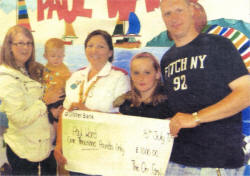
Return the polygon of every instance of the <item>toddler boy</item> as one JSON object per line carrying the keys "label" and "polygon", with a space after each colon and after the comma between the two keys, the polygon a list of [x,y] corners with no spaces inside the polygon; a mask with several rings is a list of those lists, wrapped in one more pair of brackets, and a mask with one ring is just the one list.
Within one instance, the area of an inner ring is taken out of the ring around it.
{"label": "toddler boy", "polygon": [[60,39],[56,38],[50,38],[45,44],[45,49],[44,56],[47,61],[43,75],[43,82],[45,86],[45,90],[43,99],[48,106],[48,112],[49,120],[54,126],[56,128],[57,120],[58,122],[58,117],[54,117],[52,111],[53,111],[60,106],[61,106],[64,100],[62,99],[56,102],[50,104],[51,100],[60,94],[63,94],[65,86],[66,80],[70,77],[71,73],[67,67],[63,62],[65,50],[64,41]]}

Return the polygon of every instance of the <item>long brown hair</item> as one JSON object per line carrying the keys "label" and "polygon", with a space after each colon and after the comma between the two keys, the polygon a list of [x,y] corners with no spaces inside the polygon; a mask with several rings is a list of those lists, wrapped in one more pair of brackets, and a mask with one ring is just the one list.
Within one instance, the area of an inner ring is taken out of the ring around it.
{"label": "long brown hair", "polygon": [[[162,102],[167,99],[167,96],[163,94],[162,89],[162,84],[161,79],[158,79],[157,82],[157,84],[153,93],[151,97],[151,101],[154,106]],[[132,63],[135,59],[148,58],[153,62],[153,69],[154,67],[155,71],[160,72],[160,67],[159,63],[156,58],[155,56],[148,52],[143,52],[136,55],[131,59],[130,64],[130,68],[131,70],[131,65]],[[129,98],[134,106],[138,106],[142,103],[139,100],[140,96],[141,97],[140,93],[136,88],[133,83],[132,78],[131,81],[131,90],[129,94],[131,94],[131,96],[128,96],[128,100]]]}
{"label": "long brown hair", "polygon": [[31,40],[33,44],[32,51],[31,55],[27,62],[25,63],[25,67],[31,79],[33,79],[40,82],[41,81],[41,77],[43,70],[43,66],[35,61],[35,50],[34,39],[32,34],[28,29],[24,27],[19,25],[14,25],[16,26],[11,27],[6,34],[2,45],[1,52],[1,64],[4,64],[12,68],[20,71],[20,68],[17,66],[14,55],[13,54],[11,46],[14,38],[18,33],[22,33],[23,34]]}

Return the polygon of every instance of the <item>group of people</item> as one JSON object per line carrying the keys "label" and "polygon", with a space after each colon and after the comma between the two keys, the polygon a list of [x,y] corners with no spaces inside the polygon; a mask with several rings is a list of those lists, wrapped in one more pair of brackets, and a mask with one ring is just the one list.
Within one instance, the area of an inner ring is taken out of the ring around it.
{"label": "group of people", "polygon": [[[193,17],[194,5],[187,0],[162,0],[160,6],[163,20],[171,37],[175,43],[163,56],[160,65],[154,55],[147,52],[137,53],[130,61],[130,78],[127,72],[122,69],[112,66],[114,51],[111,35],[104,30],[95,30],[88,35],[84,44],[85,52],[89,65],[71,74],[67,66],[62,63],[65,53],[63,41],[56,38],[50,39],[46,42],[44,56],[48,62],[46,67],[35,61],[35,44],[31,32],[26,28],[17,25],[9,29],[3,43],[1,53],[0,78],[0,111],[5,114],[8,120],[8,127],[4,133],[4,139],[7,145],[7,157],[14,175],[56,175],[56,166],[68,163],[62,152],[62,122],[58,115],[64,110],[83,110],[122,114],[170,120],[170,133],[175,138],[170,160],[165,176],[192,175],[196,176],[209,175],[243,175],[244,169],[244,154],[242,149],[243,141],[241,129],[241,110],[250,105],[250,76],[237,50],[229,40],[221,37],[209,34],[201,34],[197,31]],[[70,172],[70,175],[89,175],[86,173],[78,173]]]}

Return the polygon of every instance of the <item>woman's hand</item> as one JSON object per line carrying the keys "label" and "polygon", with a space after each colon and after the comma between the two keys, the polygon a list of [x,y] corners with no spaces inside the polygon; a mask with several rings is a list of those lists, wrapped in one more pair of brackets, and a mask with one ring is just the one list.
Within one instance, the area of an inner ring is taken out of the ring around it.
{"label": "woman's hand", "polygon": [[60,100],[63,100],[65,98],[65,94],[63,90],[59,90],[61,91],[51,93],[49,94],[45,94],[47,95],[43,97],[43,100],[46,104],[47,105],[54,103]]}
{"label": "woman's hand", "polygon": [[54,117],[58,119],[59,116],[63,110],[63,106],[61,104],[59,107],[55,108],[51,108],[50,110]]}
{"label": "woman's hand", "polygon": [[72,103],[71,106],[68,111],[79,110],[84,110],[88,111],[91,110],[84,105],[86,104],[80,103]]}
{"label": "woman's hand", "polygon": [[177,137],[179,132],[182,128],[193,128],[197,126],[198,124],[196,123],[194,118],[192,114],[182,113],[178,113],[173,117],[171,118],[169,128],[170,126],[170,133],[173,137]]}
{"label": "woman's hand", "polygon": [[67,164],[67,160],[66,159],[63,155],[61,149],[55,148],[54,151],[54,156],[59,165],[63,165]]}

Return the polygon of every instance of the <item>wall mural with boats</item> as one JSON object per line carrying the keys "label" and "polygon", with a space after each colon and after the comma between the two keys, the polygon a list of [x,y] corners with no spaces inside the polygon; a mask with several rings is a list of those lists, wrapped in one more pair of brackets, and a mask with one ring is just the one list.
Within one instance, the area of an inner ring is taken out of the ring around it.
{"label": "wall mural with boats", "polygon": [[125,32],[125,29],[126,21],[121,21],[119,18],[117,21],[112,37],[122,37],[122,39],[116,39],[114,43],[114,47],[121,48],[140,48],[141,44],[140,40],[136,40],[136,37],[140,37],[140,35],[138,35],[140,31],[140,22],[138,18],[134,12],[130,12],[128,22],[129,27],[127,32]]}
{"label": "wall mural with boats", "polygon": [[[36,42],[37,56],[37,60],[43,63],[47,62],[43,59],[43,45],[48,38],[55,37],[62,38],[65,42],[67,50],[65,62],[70,68],[73,71],[87,64],[83,47],[84,40],[88,33],[96,29],[102,29],[107,31],[112,35],[115,48],[115,59],[114,64],[128,70],[128,64],[131,57],[138,52],[143,51],[150,51],[160,59],[162,55],[173,43],[168,37],[161,15],[159,7],[160,0],[70,0],[11,0],[13,1],[0,0],[0,24],[5,24],[0,27],[0,43],[3,39],[4,35],[10,26],[17,24],[23,25],[32,31]],[[199,0],[198,3],[206,10],[207,25],[203,27],[203,32],[212,33],[224,36],[231,39],[240,52],[247,67],[250,67],[250,40],[249,42],[250,34],[250,2],[243,1],[238,3],[232,0],[221,0],[220,2],[213,0]],[[197,8],[196,16],[202,16],[202,11]],[[231,8],[237,6],[239,10],[231,11]],[[194,3],[198,0],[192,0]]]}

